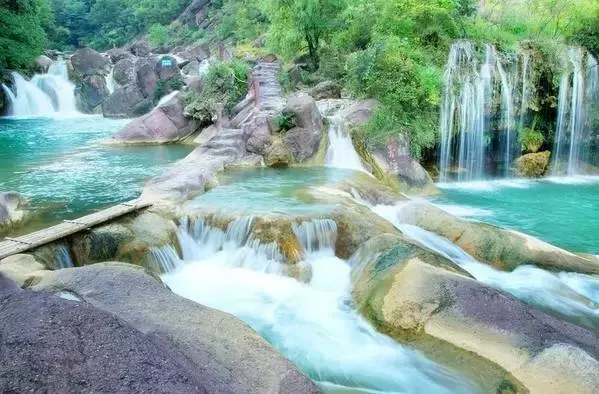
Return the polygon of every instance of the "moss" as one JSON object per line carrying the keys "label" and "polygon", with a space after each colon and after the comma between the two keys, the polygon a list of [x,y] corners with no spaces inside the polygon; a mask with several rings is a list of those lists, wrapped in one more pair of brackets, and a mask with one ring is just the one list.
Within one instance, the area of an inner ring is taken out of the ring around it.
{"label": "moss", "polygon": [[546,151],[539,153],[531,153],[523,156],[519,158],[516,162],[516,169],[518,174],[522,176],[533,178],[537,178],[542,177],[546,173],[549,166],[549,159],[552,152]]}

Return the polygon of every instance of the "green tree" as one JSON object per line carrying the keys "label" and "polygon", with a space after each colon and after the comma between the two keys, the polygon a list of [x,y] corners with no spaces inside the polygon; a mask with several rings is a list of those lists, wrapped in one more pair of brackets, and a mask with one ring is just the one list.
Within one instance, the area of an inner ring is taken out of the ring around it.
{"label": "green tree", "polygon": [[270,22],[270,27],[268,34],[270,44],[281,54],[290,56],[307,49],[313,69],[317,69],[319,64],[319,51],[322,41],[328,39],[333,32],[341,28],[342,24],[340,14],[345,8],[345,0],[267,0],[265,10]]}
{"label": "green tree", "polygon": [[43,28],[52,26],[52,18],[48,4],[46,0],[0,0],[0,40],[0,68],[21,69],[29,67],[34,59],[43,51],[46,43],[46,35]]}

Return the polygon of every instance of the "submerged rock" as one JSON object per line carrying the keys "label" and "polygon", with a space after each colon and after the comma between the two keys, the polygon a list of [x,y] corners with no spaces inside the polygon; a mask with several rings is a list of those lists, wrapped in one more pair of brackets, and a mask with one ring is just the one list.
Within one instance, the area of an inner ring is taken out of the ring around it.
{"label": "submerged rock", "polygon": [[[547,315],[498,290],[475,281],[448,260],[399,239],[381,237],[368,241],[353,259],[354,297],[358,307],[365,316],[384,331],[401,340],[417,344],[425,353],[435,355],[435,347],[451,345],[459,349],[458,354],[474,353],[478,357],[488,360],[507,372],[504,377],[517,392],[520,383],[532,392],[554,393],[567,392],[591,392],[599,382],[599,364],[596,360],[599,355],[599,337],[590,331]],[[569,358],[554,357],[565,349],[569,349]],[[490,365],[480,364],[481,373],[493,373],[484,369]],[[552,370],[551,379],[546,379],[548,372]],[[512,374],[518,381],[510,379]]]}
{"label": "submerged rock", "polygon": [[176,349],[167,337],[162,337],[135,328],[109,312],[101,310],[85,302],[68,301],[52,294],[21,290],[15,285],[10,285],[0,273],[0,346],[2,350],[0,362],[0,392],[115,392],[130,391],[135,392],[198,393],[227,388],[226,384],[205,385],[207,372],[199,373],[198,368]]}
{"label": "submerged rock", "polygon": [[27,219],[29,214],[27,200],[17,192],[5,192],[0,194],[0,234],[4,234],[10,232],[16,227],[24,223]]}
{"label": "submerged rock", "polygon": [[532,178],[538,178],[544,176],[549,166],[549,161],[551,153],[552,152],[546,151],[544,152],[527,154],[522,156],[516,160],[516,170],[518,175],[527,177]]}
{"label": "submerged rock", "polygon": [[125,126],[125,128],[113,137],[113,142],[119,143],[136,144],[159,144],[180,141],[188,137],[196,131],[196,122],[192,119],[186,118],[183,113],[184,105],[182,93],[174,93],[174,96],[155,108],[148,114],[134,120]]}
{"label": "submerged rock", "polygon": [[69,292],[78,296],[85,302],[110,313],[150,337],[170,342],[170,351],[183,355],[208,392],[231,393],[316,393],[321,391],[307,377],[248,326],[233,316],[195,303],[174,294],[162,284],[144,273],[142,269],[130,265],[115,263],[107,263],[80,268],[57,271],[46,277],[32,289],[38,291]]}
{"label": "submerged rock", "polygon": [[599,263],[574,254],[533,237],[516,231],[503,229],[489,224],[460,219],[428,203],[417,201],[402,203],[398,218],[400,222],[414,225],[443,236],[459,246],[476,259],[501,269],[510,271],[521,265],[535,265],[549,270],[575,272],[590,274],[599,274]]}

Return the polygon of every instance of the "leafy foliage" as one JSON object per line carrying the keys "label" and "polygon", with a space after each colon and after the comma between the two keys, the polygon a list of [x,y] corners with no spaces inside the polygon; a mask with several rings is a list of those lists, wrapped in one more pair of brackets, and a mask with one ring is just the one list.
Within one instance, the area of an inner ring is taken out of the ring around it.
{"label": "leafy foliage", "polygon": [[195,119],[204,124],[210,123],[214,115],[218,115],[220,108],[226,114],[230,112],[237,103],[247,94],[249,66],[247,63],[237,60],[226,61],[211,65],[206,76],[203,89],[200,94],[194,93],[190,94],[187,98],[187,105],[184,111]]}
{"label": "leafy foliage", "polygon": [[52,18],[47,0],[0,0],[0,40],[0,68],[21,69],[29,67],[34,59],[41,53],[45,46],[47,38],[44,29],[52,26]]}
{"label": "leafy foliage", "polygon": [[523,151],[531,153],[537,153],[545,141],[545,137],[541,131],[535,130],[533,125],[533,128],[524,128],[518,137],[519,142],[521,145]]}

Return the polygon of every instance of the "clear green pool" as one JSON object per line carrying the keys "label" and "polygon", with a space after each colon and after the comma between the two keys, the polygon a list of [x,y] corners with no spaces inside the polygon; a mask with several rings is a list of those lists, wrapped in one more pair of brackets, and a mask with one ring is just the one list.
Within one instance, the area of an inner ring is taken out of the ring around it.
{"label": "clear green pool", "polygon": [[0,191],[17,191],[29,199],[31,208],[36,212],[36,220],[46,223],[76,217],[113,204],[137,197],[146,179],[162,171],[163,166],[187,155],[192,147],[175,145],[135,147],[117,147],[101,145],[100,141],[113,135],[125,125],[127,121],[106,119],[99,116],[86,116],[77,118],[61,119],[37,118],[25,119],[0,119]]}
{"label": "clear green pool", "polygon": [[599,254],[599,177],[577,177],[575,178],[553,178],[537,181],[522,180],[445,184],[439,185],[444,193],[433,201],[454,214],[496,224],[530,234],[557,246],[576,252]]}
{"label": "clear green pool", "polygon": [[301,190],[313,186],[321,186],[337,183],[347,179],[354,175],[356,171],[322,167],[275,169],[270,168],[254,169],[238,169],[226,171],[219,178],[219,186],[196,198],[193,203],[205,207],[224,208],[241,212],[266,213],[305,214],[319,212],[325,212],[331,209],[331,205],[312,202],[302,196]]}

